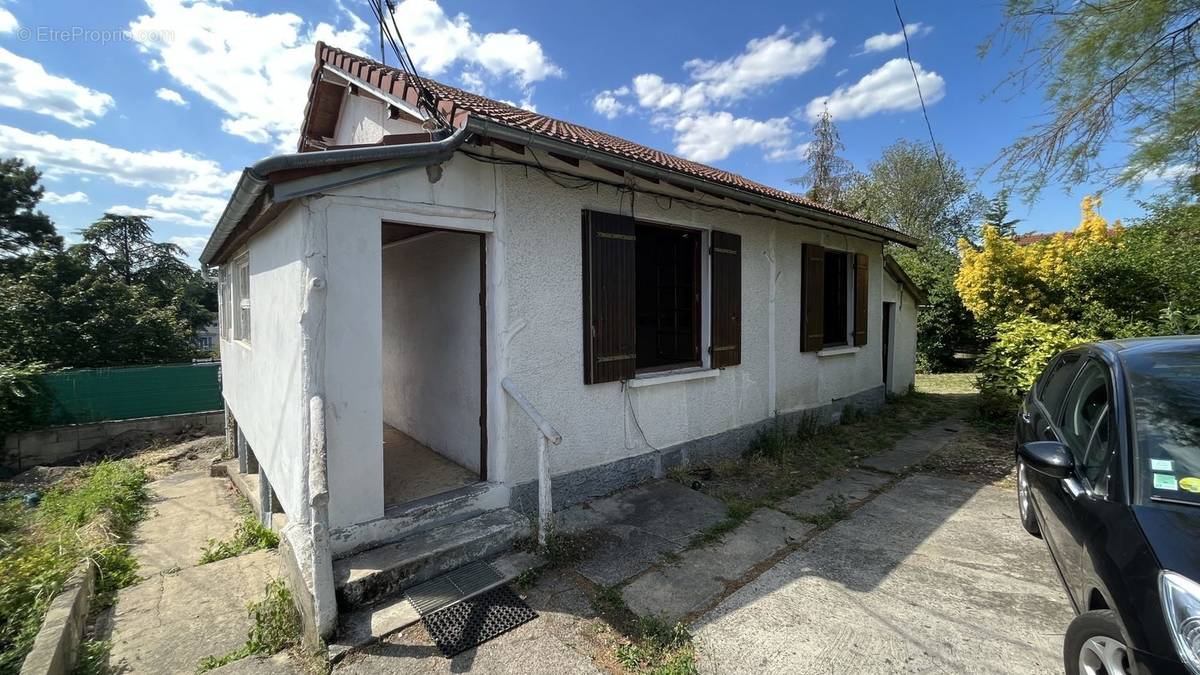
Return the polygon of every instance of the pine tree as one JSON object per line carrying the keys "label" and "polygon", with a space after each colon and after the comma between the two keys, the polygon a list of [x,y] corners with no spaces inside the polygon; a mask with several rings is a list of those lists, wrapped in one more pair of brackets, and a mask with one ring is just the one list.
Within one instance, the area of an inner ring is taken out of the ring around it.
{"label": "pine tree", "polygon": [[989,200],[988,205],[983,214],[983,225],[995,227],[1003,237],[1011,237],[1016,234],[1015,227],[1022,220],[1018,219],[1008,219],[1009,212],[1008,201],[1010,192],[1007,188],[999,191],[996,196]]}
{"label": "pine tree", "polygon": [[812,129],[813,139],[808,145],[804,153],[804,159],[808,166],[808,172],[802,177],[791,179],[788,182],[808,187],[805,197],[820,204],[834,208],[846,208],[846,193],[855,175],[853,163],[837,154],[845,149],[831,115],[826,107],[817,119]]}

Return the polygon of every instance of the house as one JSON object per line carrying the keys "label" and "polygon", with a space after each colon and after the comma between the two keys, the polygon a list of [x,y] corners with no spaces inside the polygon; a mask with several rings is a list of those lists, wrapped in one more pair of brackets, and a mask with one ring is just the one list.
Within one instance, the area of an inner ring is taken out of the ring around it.
{"label": "house", "polygon": [[763,426],[811,413],[834,418],[848,405],[871,409],[913,383],[915,326],[920,293],[885,254],[885,244],[916,245],[912,237],[738,176],[585,128],[402,73],[363,57],[319,44],[297,153],[268,158],[245,170],[200,259],[219,268],[221,357],[228,424],[248,471],[258,467],[264,508],[283,512],[285,559],[311,631],[331,632],[338,610],[378,599],[450,565],[487,554],[529,531],[529,513],[546,526],[549,511],[661,475],[676,465],[738,455]]}

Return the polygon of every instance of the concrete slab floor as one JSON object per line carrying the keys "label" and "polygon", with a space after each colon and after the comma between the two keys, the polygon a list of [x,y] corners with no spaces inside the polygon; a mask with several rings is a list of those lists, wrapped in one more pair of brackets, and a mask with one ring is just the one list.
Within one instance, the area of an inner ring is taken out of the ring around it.
{"label": "concrete slab floor", "polygon": [[164,571],[189,567],[197,564],[204,548],[210,539],[222,540],[231,537],[239,519],[236,507],[237,502],[228,480],[209,477],[209,472],[205,470],[176,473],[147,485],[151,495],[148,515],[134,531],[132,552],[139,562],[138,574],[143,577],[151,577]]}
{"label": "concrete slab floor", "polygon": [[685,553],[678,562],[666,564],[634,580],[622,590],[623,599],[631,610],[642,617],[656,617],[671,625],[690,615],[708,608],[735,582],[788,547],[797,543],[814,527],[773,509],[765,508],[756,511],[744,522],[717,542]]}
{"label": "concrete slab floor", "polygon": [[692,625],[702,672],[883,673],[902,672],[1061,673],[1062,634],[1072,614],[1042,543],[1021,530],[1012,491],[920,474],[900,482],[730,596]]}
{"label": "concrete slab floor", "polygon": [[266,584],[279,574],[278,554],[272,550],[264,550],[156,576],[118,592],[117,601],[108,620],[112,632],[102,638],[112,641],[109,663],[114,672],[131,674],[144,673],[193,673],[206,656],[221,656],[243,645],[252,623],[245,608],[248,602],[262,599]]}
{"label": "concrete slab floor", "polygon": [[586,558],[575,566],[578,572],[596,584],[603,586],[613,586],[637,575],[669,555],[683,549],[700,533],[726,518],[728,510],[725,504],[714,498],[670,480],[659,480],[615,493],[609,496],[565,510],[556,517],[560,531],[568,533],[587,532],[592,544]]}
{"label": "concrete slab floor", "polygon": [[385,506],[388,507],[431,496],[479,482],[479,474],[444,457],[403,432],[384,424],[384,482]]}
{"label": "concrete slab floor", "polygon": [[777,506],[780,510],[800,516],[813,516],[823,513],[833,505],[833,499],[839,495],[843,498],[845,507],[853,507],[869,498],[872,492],[884,486],[893,476],[861,470],[853,470],[828,479],[792,497],[780,502]]}

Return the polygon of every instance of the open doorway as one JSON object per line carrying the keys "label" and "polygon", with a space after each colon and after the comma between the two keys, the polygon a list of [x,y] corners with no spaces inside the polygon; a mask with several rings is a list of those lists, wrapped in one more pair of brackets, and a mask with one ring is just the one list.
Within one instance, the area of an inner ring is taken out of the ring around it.
{"label": "open doorway", "polygon": [[474,484],[487,479],[485,298],[484,289],[486,244],[485,235],[385,222],[382,227],[382,378],[384,437],[384,481],[385,509]]}

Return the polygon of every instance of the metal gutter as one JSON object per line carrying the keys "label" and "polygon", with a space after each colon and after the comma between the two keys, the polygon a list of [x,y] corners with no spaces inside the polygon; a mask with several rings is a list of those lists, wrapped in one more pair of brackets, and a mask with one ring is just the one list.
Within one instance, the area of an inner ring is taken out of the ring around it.
{"label": "metal gutter", "polygon": [[[278,155],[266,158],[244,169],[230,198],[200,257],[201,264],[209,264],[238,224],[243,220],[253,205],[269,186],[268,175],[281,171],[318,168],[350,164],[357,164],[422,157],[445,160],[465,141],[470,132],[464,127],[443,138],[425,143],[363,147]],[[307,191],[297,191],[281,196],[283,201],[316,191],[311,189]],[[392,170],[402,170],[409,167],[405,165]],[[335,184],[322,186],[327,190]],[[339,180],[344,181],[346,176],[342,175]]]}
{"label": "metal gutter", "polygon": [[481,135],[549,152],[553,152],[586,160],[598,164],[692,188],[713,194],[806,218],[817,218],[857,232],[916,248],[921,243],[916,238],[878,225],[841,216],[814,208],[810,208],[706,180],[687,174],[628,159],[623,157],[472,116],[468,117],[466,128]]}

